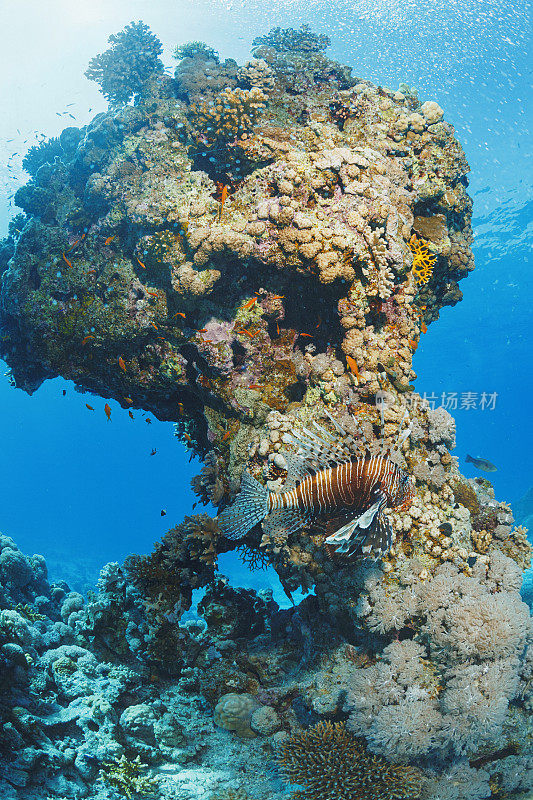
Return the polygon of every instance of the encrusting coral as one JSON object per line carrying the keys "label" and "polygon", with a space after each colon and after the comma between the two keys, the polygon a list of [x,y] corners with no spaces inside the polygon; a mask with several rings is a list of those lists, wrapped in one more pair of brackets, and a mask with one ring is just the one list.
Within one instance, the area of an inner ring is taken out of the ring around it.
{"label": "encrusting coral", "polygon": [[[42,558],[24,556],[10,539],[0,538],[0,732],[3,797],[14,800],[94,797],[93,784],[104,764],[147,763],[168,800],[201,800],[244,793],[255,800],[280,800],[288,795],[270,753],[277,752],[300,798],[467,800],[492,797],[507,800],[533,784],[532,618],[519,593],[523,570],[531,563],[531,544],[486,480],[463,478],[453,455],[456,424],[445,408],[431,408],[414,390],[413,353],[442,308],[460,301],[459,281],[473,269],[468,164],[442,109],[403,84],[395,91],[352,76],[351,69],[327,57],[328,38],[307,29],[276,29],[254,41],[253,58],[241,66],[199,41],[177,47],[174,78],[162,73],[159,41],[141,22],[110,38],[113,47],[91,62],[90,72],[111,102],[108,112],[27,154],[29,180],[15,195],[21,209],[0,246],[0,349],[17,385],[32,393],[43,380],[60,374],[85,390],[173,421],[182,444],[204,463],[192,486],[200,501],[220,514],[191,514],[169,531],[150,553],[104,566],[96,590],[86,598],[62,584],[49,586]],[[347,537],[356,520],[293,509],[291,521],[262,512],[310,471],[329,475],[330,463],[374,459],[388,453],[383,484],[401,475],[404,489],[381,498],[387,509],[360,509],[374,533],[381,529],[384,554],[377,562],[332,548],[330,536]],[[234,589],[218,572],[223,554],[232,551],[276,571],[286,595],[307,592],[305,599],[281,611],[269,590]],[[241,540],[223,523],[242,488],[263,502]]]}

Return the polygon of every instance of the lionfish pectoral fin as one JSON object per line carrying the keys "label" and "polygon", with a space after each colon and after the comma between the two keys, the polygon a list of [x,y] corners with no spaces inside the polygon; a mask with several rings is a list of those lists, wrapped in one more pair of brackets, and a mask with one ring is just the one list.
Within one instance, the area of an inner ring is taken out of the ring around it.
{"label": "lionfish pectoral fin", "polygon": [[386,554],[392,546],[393,534],[392,524],[389,518],[381,511],[376,517],[361,547],[361,551],[364,556],[373,555],[376,559]]}
{"label": "lionfish pectoral fin", "polygon": [[390,521],[383,511],[386,504],[386,498],[379,493],[378,499],[362,514],[326,538],[325,542],[336,554],[353,556],[358,552],[364,556],[373,554],[376,558],[388,551],[392,543],[392,526]]}
{"label": "lionfish pectoral fin", "polygon": [[297,508],[286,508],[273,511],[263,520],[262,526],[265,533],[271,537],[282,536],[285,538],[289,535],[301,529],[308,521],[308,515]]}

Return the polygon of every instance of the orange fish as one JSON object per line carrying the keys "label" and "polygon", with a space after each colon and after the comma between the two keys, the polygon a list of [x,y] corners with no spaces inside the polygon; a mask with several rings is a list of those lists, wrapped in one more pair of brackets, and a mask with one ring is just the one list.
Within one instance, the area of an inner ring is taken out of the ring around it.
{"label": "orange fish", "polygon": [[86,335],[81,341],[81,345],[84,346],[86,345],[88,341],[96,338],[92,335]]}
{"label": "orange fish", "polygon": [[78,239],[70,246],[66,252],[70,252],[80,241],[80,239]]}
{"label": "orange fish", "polygon": [[272,295],[272,299],[284,299],[284,295]]}
{"label": "orange fish", "polygon": [[67,265],[71,268],[72,268],[72,264],[66,257],[64,252],[62,255],[63,260],[67,263]]}
{"label": "orange fish", "polygon": [[277,335],[279,336],[280,334],[280,330],[279,325],[280,324],[276,323]]}
{"label": "orange fish", "polygon": [[247,310],[247,309],[252,307],[257,301],[257,299],[259,298],[255,297],[251,299],[243,306],[243,310]]}
{"label": "orange fish", "polygon": [[155,330],[159,330],[158,329],[157,325],[153,322],[150,322],[150,324]]}
{"label": "orange fish", "polygon": [[359,372],[357,363],[354,358],[348,355],[346,357],[347,363],[352,373],[359,377]]}
{"label": "orange fish", "polygon": [[192,443],[192,438],[186,433],[184,433],[183,436],[186,441],[190,443]]}
{"label": "orange fish", "polygon": [[318,325],[317,323],[316,328],[318,328],[321,324],[321,319],[319,316],[318,321]]}
{"label": "orange fish", "polygon": [[105,247],[106,246],[110,244],[116,237],[116,235],[112,235],[114,236],[107,237],[104,242]]}
{"label": "orange fish", "polygon": [[159,297],[159,292],[157,292],[147,291],[147,294],[152,297]]}
{"label": "orange fish", "polygon": [[207,328],[202,328],[204,329],[198,329],[198,331],[196,332],[202,333],[207,332]]}
{"label": "orange fish", "polygon": [[108,421],[111,421],[111,408],[107,402],[104,407],[104,410]]}
{"label": "orange fish", "polygon": [[427,331],[427,327],[424,321],[422,321],[421,326],[421,331],[424,335]]}
{"label": "orange fish", "polygon": [[87,403],[85,404],[87,409],[93,411],[94,411],[94,407],[93,407],[89,404]]}
{"label": "orange fish", "polygon": [[144,263],[137,257],[136,258],[136,259],[141,267],[144,269],[146,269],[146,267]]}
{"label": "orange fish", "polygon": [[181,416],[185,415],[184,414],[184,407],[182,403],[178,403],[178,409]]}
{"label": "orange fish", "polygon": [[408,340],[409,347],[410,346],[413,350],[415,352],[418,346],[418,342],[417,342],[413,340]]}
{"label": "orange fish", "polygon": [[131,410],[129,410],[128,413],[131,419],[133,420],[134,418],[134,416]]}
{"label": "orange fish", "polygon": [[147,417],[145,421],[146,421],[147,424],[152,424],[152,419]]}
{"label": "orange fish", "polygon": [[259,389],[261,388],[259,384],[257,384],[253,383],[255,384],[250,384],[248,388],[255,389]]}
{"label": "orange fish", "polygon": [[231,431],[229,430],[227,431],[226,431],[222,437],[222,440],[226,440],[231,434]]}
{"label": "orange fish", "polygon": [[186,315],[182,312],[176,312],[173,316],[173,318],[177,316],[179,316],[183,318],[186,318]]}
{"label": "orange fish", "polygon": [[222,215],[222,214],[224,206],[228,193],[228,187],[229,186],[225,185],[222,188],[221,193],[219,214],[218,219],[220,223]]}
{"label": "orange fish", "polygon": [[118,364],[120,368],[123,372],[126,372],[126,364],[124,360],[120,355],[118,358]]}
{"label": "orange fish", "polygon": [[133,404],[133,400],[129,397],[123,397],[124,401],[129,405],[131,405]]}
{"label": "orange fish", "polygon": [[255,334],[244,328],[237,332],[246,334],[249,338],[253,338]]}
{"label": "orange fish", "polygon": [[302,337],[313,338],[311,334],[305,333],[301,333],[300,332],[299,337]]}

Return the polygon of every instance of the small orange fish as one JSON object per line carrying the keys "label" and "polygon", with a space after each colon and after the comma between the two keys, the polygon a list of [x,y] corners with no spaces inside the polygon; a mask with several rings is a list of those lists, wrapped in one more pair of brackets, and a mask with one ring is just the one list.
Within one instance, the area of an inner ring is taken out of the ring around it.
{"label": "small orange fish", "polygon": [[301,333],[300,332],[299,337],[302,337],[313,338],[311,334],[305,333]]}
{"label": "small orange fish", "polygon": [[283,295],[272,295],[272,299],[284,299],[285,296]]}
{"label": "small orange fish", "polygon": [[184,433],[183,436],[186,441],[190,443],[192,443],[192,438],[186,433]]}
{"label": "small orange fish", "polygon": [[321,324],[321,319],[319,316],[318,321],[318,325],[317,323],[316,328],[319,328]]}
{"label": "small orange fish", "polygon": [[222,437],[222,440],[226,440],[231,434],[231,431],[229,430],[227,431],[226,431]]}
{"label": "small orange fish", "polygon": [[92,335],[86,335],[81,341],[81,346],[85,346],[89,340],[94,339],[96,338]]}
{"label": "small orange fish", "polygon": [[255,389],[259,389],[261,388],[259,384],[250,384],[248,388]]}
{"label": "small orange fish", "polygon": [[66,257],[64,252],[62,255],[63,260],[66,262],[70,269],[71,267],[72,269],[72,264]]}
{"label": "small orange fish", "polygon": [[159,292],[147,291],[146,294],[152,297],[159,297]]}
{"label": "small orange fish", "polygon": [[156,330],[158,330],[158,326],[153,322],[150,322],[150,325]]}
{"label": "small orange fish", "polygon": [[82,240],[78,239],[70,246],[66,252],[69,252]]}
{"label": "small orange fish", "polygon": [[202,333],[207,332],[207,328],[202,328],[204,329],[198,329],[197,332]]}
{"label": "small orange fish", "polygon": [[408,340],[409,347],[410,346],[413,350],[415,352],[418,346],[418,342],[417,342],[413,340]]}
{"label": "small orange fish", "polygon": [[356,377],[359,377],[359,372],[357,363],[354,358],[348,355],[346,357],[347,363],[352,373],[356,375]]}
{"label": "small orange fish", "polygon": [[177,316],[179,316],[183,318],[186,318],[186,315],[182,312],[176,312],[173,316],[173,318]]}
{"label": "small orange fish", "polygon": [[147,424],[152,424],[152,419],[147,417],[145,421],[146,421]]}
{"label": "small orange fish", "polygon": [[220,223],[222,215],[222,214],[224,206],[228,193],[228,187],[229,186],[225,185],[222,188],[221,193],[219,214],[218,219]]}
{"label": "small orange fish", "polygon": [[277,335],[279,336],[280,334],[280,330],[279,325],[280,324],[276,323]]}
{"label": "small orange fish", "polygon": [[144,269],[146,269],[146,267],[144,263],[137,257],[136,258],[136,259],[141,267]]}
{"label": "small orange fish", "polygon": [[421,326],[421,331],[424,335],[427,331],[427,327],[424,321],[422,321]]}
{"label": "small orange fish", "polygon": [[250,331],[244,328],[237,332],[246,334],[249,338],[253,338],[255,334],[250,332]]}
{"label": "small orange fish", "polygon": [[87,409],[91,411],[94,411],[94,407],[93,407],[89,404],[87,403],[85,404]]}
{"label": "small orange fish", "polygon": [[118,364],[120,368],[123,372],[126,372],[126,364],[124,360],[120,355],[118,358]]}
{"label": "small orange fish", "polygon": [[128,413],[131,419],[133,420],[134,418],[134,416],[131,410],[129,410]]}
{"label": "small orange fish", "polygon": [[184,414],[184,408],[183,404],[179,402],[177,405],[178,405],[178,409],[181,416],[185,415]]}
{"label": "small orange fish", "polygon": [[124,401],[129,405],[131,405],[133,404],[133,400],[129,397],[123,397]]}
{"label": "small orange fish", "polygon": [[111,421],[111,408],[107,402],[104,407],[104,410],[108,421]]}
{"label": "small orange fish", "polygon": [[116,237],[116,235],[112,235],[114,236],[107,237],[104,242],[105,247],[106,246],[110,244]]}
{"label": "small orange fish", "polygon": [[256,297],[255,297],[251,299],[243,306],[243,310],[248,310],[246,309],[250,308],[257,302],[258,298]]}

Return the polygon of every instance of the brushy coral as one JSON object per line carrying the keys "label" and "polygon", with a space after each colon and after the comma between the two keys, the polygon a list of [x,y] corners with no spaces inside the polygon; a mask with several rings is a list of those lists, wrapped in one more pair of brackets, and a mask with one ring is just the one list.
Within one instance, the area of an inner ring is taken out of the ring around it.
{"label": "brushy coral", "polygon": [[130,799],[140,796],[148,796],[152,795],[156,792],[158,785],[157,779],[152,779],[140,774],[146,765],[142,764],[139,756],[133,760],[129,760],[123,755],[118,761],[105,764],[99,774],[99,780],[106,785],[115,789],[118,794]]}
{"label": "brushy coral", "polygon": [[154,77],[163,73],[163,64],[159,57],[163,47],[160,40],[152,33],[147,25],[140,21],[130,23],[120,32],[109,37],[111,47],[103,53],[92,58],[85,73],[87,78],[98,83],[104,96],[112,103],[127,103],[136,95],[142,96],[148,81]]}
{"label": "brushy coral", "polygon": [[54,137],[42,141],[38,144],[31,147],[23,158],[22,165],[24,170],[34,177],[41,166],[46,163],[52,164],[57,156],[60,158],[64,153],[58,137]]}
{"label": "brushy coral", "polygon": [[297,791],[292,795],[295,800],[369,800],[405,800],[420,797],[421,785],[419,775],[415,769],[406,766],[392,764],[379,757],[368,754],[362,741],[346,730],[344,724],[326,721],[300,733],[295,734],[280,745],[278,759],[281,771],[291,781],[306,788],[302,791]]}
{"label": "brushy coral", "polygon": [[177,60],[181,60],[185,58],[198,58],[206,61],[211,60],[218,61],[219,59],[217,51],[202,41],[195,40],[176,46],[173,55]]}

